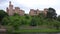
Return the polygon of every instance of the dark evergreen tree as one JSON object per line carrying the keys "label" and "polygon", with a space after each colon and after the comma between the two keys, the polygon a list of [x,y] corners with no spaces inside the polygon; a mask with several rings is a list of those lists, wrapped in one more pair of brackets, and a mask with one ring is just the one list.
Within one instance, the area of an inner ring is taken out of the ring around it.
{"label": "dark evergreen tree", "polygon": [[56,10],[52,8],[48,8],[47,17],[48,18],[54,18],[55,19],[57,15],[56,12]]}

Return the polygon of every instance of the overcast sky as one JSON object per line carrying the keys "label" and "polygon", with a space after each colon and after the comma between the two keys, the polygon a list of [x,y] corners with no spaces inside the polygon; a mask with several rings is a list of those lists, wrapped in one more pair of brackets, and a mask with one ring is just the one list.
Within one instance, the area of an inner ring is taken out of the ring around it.
{"label": "overcast sky", "polygon": [[6,6],[7,8],[9,4],[9,1],[11,1],[14,6],[14,7],[18,7],[17,6],[26,11],[25,12],[25,13],[29,13],[29,10],[32,9],[37,9],[44,10],[42,9],[51,7],[55,9],[57,14],[60,15],[60,0],[4,0],[0,0],[0,9],[6,10]]}

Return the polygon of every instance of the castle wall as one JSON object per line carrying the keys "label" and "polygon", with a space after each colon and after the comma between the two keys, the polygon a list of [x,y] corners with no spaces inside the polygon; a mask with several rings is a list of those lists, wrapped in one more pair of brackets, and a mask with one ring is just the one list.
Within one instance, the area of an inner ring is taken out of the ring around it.
{"label": "castle wall", "polygon": [[19,13],[20,12],[20,8],[19,7],[15,7],[15,13]]}
{"label": "castle wall", "polygon": [[46,17],[48,9],[46,7],[44,10],[44,14]]}
{"label": "castle wall", "polygon": [[[19,7],[15,7],[15,9],[12,8],[14,8],[12,4],[11,5],[11,0],[9,3],[9,7],[6,8],[6,10],[9,16],[15,15],[13,14],[16,13],[20,15],[24,15],[25,13],[25,11],[20,9]],[[29,15],[35,16],[33,15],[40,15],[38,14],[43,13],[46,17],[48,9],[46,8],[43,10],[38,10],[40,9],[34,10],[35,9],[30,9]]]}
{"label": "castle wall", "polygon": [[35,11],[34,13],[35,10],[34,9],[30,9],[29,15],[33,15],[31,16],[35,15]]}
{"label": "castle wall", "polygon": [[21,16],[25,14],[25,11],[24,10],[20,10],[19,14],[21,15]]}
{"label": "castle wall", "polygon": [[22,9],[21,11],[19,7],[15,7],[15,9],[12,8],[14,8],[12,4],[11,5],[11,0],[9,3],[9,7],[7,8],[6,9],[7,12],[9,16],[11,16],[15,14],[13,13],[18,13],[20,15],[24,15],[25,13]]}
{"label": "castle wall", "polygon": [[38,14],[43,13],[44,15],[48,15],[47,14],[48,9],[41,10],[37,9],[38,10],[30,9],[29,15],[33,16],[36,15],[40,15]]}

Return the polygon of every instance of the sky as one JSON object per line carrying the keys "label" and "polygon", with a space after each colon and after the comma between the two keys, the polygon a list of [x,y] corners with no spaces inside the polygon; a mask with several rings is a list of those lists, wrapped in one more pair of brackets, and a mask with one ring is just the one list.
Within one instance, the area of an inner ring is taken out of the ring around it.
{"label": "sky", "polygon": [[2,9],[6,11],[6,7],[10,6],[9,5],[9,1],[11,1],[15,8],[16,7],[21,7],[19,8],[25,10],[25,13],[29,13],[30,9],[35,9],[44,10],[42,9],[51,7],[55,9],[57,14],[60,15],[60,0],[0,0],[0,11]]}

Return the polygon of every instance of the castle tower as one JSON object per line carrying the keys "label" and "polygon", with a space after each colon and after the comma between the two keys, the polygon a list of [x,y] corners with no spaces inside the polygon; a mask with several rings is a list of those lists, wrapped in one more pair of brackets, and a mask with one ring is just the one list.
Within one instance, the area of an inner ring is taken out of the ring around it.
{"label": "castle tower", "polygon": [[15,9],[13,9],[13,5],[11,4],[11,0],[9,3],[9,7],[6,8],[6,10],[9,16],[13,16],[15,12],[16,13],[20,15],[24,15],[25,13],[25,11],[20,9],[19,7],[15,7]]}
{"label": "castle tower", "polygon": [[13,9],[13,5],[11,4],[11,0],[9,3],[9,14],[11,17],[14,13]]}
{"label": "castle tower", "polygon": [[20,10],[18,14],[21,16],[22,16],[26,13],[25,12],[24,10]]}
{"label": "castle tower", "polygon": [[9,10],[7,6],[6,10],[9,15]]}
{"label": "castle tower", "polygon": [[15,7],[15,13],[19,13],[20,12],[20,8],[19,7]]}
{"label": "castle tower", "polygon": [[41,14],[40,13],[40,10],[39,9],[35,10],[37,11],[37,15]]}
{"label": "castle tower", "polygon": [[9,5],[11,5],[11,1],[9,1]]}
{"label": "castle tower", "polygon": [[48,9],[46,7],[44,10],[44,14],[46,17]]}
{"label": "castle tower", "polygon": [[30,9],[29,15],[33,16],[35,14],[34,10],[35,11],[34,9]]}

